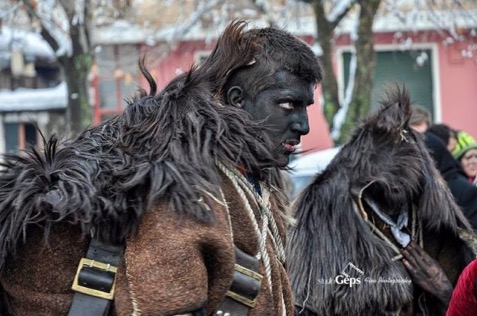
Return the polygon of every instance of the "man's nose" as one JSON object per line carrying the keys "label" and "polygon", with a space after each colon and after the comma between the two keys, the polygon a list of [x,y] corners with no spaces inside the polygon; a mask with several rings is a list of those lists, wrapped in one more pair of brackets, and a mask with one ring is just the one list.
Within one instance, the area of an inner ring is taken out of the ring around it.
{"label": "man's nose", "polygon": [[300,134],[300,135],[304,135],[308,134],[310,130],[309,126],[308,117],[307,113],[305,111],[305,114],[299,115],[295,121],[292,125],[292,131],[293,131]]}

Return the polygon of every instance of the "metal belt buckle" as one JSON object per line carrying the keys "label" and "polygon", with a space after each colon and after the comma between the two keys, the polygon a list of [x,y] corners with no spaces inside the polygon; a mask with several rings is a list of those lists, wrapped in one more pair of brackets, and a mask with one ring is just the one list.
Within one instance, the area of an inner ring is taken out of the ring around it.
{"label": "metal belt buckle", "polygon": [[[260,289],[261,279],[262,281],[262,275],[252,270],[246,268],[238,264],[235,264],[235,271],[242,275],[242,278],[248,279],[246,286],[248,289],[246,290],[251,290],[255,293],[253,299],[245,297],[245,296],[238,293],[232,290],[234,284],[232,284],[231,290],[227,291],[226,296],[227,296],[251,308],[255,306],[256,302],[256,298]],[[233,283],[238,280],[234,277]]]}
{"label": "metal belt buckle", "polygon": [[[92,296],[110,300],[114,299],[117,268],[116,266],[98,261],[86,258],[81,258],[73,283],[72,288],[75,291]],[[84,267],[88,267],[97,269],[100,271],[104,271],[114,273],[113,281],[111,289],[109,292],[99,290],[85,286],[79,284],[79,279],[80,273]]]}

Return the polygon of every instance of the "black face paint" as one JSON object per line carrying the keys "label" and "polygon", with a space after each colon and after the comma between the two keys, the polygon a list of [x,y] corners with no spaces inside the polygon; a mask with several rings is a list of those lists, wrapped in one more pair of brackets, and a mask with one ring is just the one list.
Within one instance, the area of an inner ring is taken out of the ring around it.
{"label": "black face paint", "polygon": [[275,149],[281,166],[287,166],[290,154],[294,152],[301,139],[301,136],[308,134],[309,130],[307,107],[313,103],[313,98],[314,88],[312,83],[307,82],[301,78],[287,71],[277,71],[267,82],[267,88],[263,89],[255,96],[244,96],[243,103],[243,109],[249,113],[253,119],[263,121],[269,128],[268,135],[276,145]]}

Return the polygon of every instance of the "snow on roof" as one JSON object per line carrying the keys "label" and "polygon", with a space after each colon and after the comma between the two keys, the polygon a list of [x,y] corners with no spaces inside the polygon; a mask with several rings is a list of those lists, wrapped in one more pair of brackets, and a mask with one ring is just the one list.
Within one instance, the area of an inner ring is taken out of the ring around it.
{"label": "snow on roof", "polygon": [[373,30],[382,32],[401,31],[421,31],[439,29],[451,30],[457,27],[468,29],[477,27],[477,10],[463,10],[441,11],[411,11],[406,14],[396,14],[396,12],[390,12],[384,15],[378,16],[373,25]]}
{"label": "snow on roof", "polygon": [[[457,26],[463,28],[473,28],[477,27],[477,10],[432,11],[412,11],[405,13],[390,12],[376,17],[373,26],[373,31],[378,32],[421,31],[439,29],[452,29]],[[180,25],[170,25],[157,30],[149,30],[125,21],[118,21],[110,26],[95,29],[93,36],[93,41],[97,44],[144,43],[148,41],[152,42],[169,40],[172,34],[178,35],[176,30],[180,28]],[[276,21],[279,26],[296,35],[302,36],[307,35],[313,35],[316,33],[315,16],[307,16],[298,18],[286,20],[287,19]],[[213,30],[206,30],[201,27],[200,23],[196,23],[189,31],[186,35],[181,37],[182,40],[195,40],[219,36],[218,30],[223,30],[225,26],[214,26]],[[339,25],[337,29],[337,33],[351,33],[353,26],[353,17],[349,14]],[[249,22],[251,27],[262,27],[267,26],[267,21],[257,20]]]}
{"label": "snow on roof", "polygon": [[7,90],[0,90],[0,112],[38,111],[40,110],[61,109],[65,109],[67,102],[67,86],[65,82],[62,82],[54,88],[36,89],[19,88],[13,91]]}
{"label": "snow on roof", "polygon": [[[387,32],[421,31],[436,30],[452,30],[457,27],[468,29],[477,28],[477,9],[472,10],[434,11],[411,11],[406,13],[400,12],[390,12],[381,15],[377,15],[373,24],[373,31],[382,33]],[[314,35],[316,31],[315,20],[315,16],[297,19],[297,21],[291,21],[281,26],[290,32],[296,35]],[[335,31],[339,34],[344,34],[351,33],[354,27],[354,18],[352,14],[348,14],[341,22]]]}
{"label": "snow on roof", "polygon": [[124,20],[117,20],[113,24],[106,26],[97,28],[96,27],[92,33],[92,38],[94,43],[99,44],[105,44],[140,43],[145,42],[147,38],[147,32],[139,26]]}
{"label": "snow on roof", "polygon": [[55,60],[55,56],[54,52],[50,46],[44,41],[40,34],[31,32],[27,32],[22,30],[8,28],[10,27],[3,26],[0,30],[0,54],[4,55],[7,54],[9,55],[12,50],[20,50],[25,53],[31,54],[34,56],[39,57],[53,61]]}

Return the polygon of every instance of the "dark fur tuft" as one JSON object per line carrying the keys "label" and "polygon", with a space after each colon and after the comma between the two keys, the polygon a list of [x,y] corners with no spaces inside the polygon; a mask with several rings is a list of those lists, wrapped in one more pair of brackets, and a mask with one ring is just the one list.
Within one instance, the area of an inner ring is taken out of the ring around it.
{"label": "dark fur tuft", "polygon": [[[408,126],[411,111],[410,100],[406,90],[398,87],[388,93],[379,110],[364,120],[330,164],[298,198],[295,204],[297,225],[288,236],[287,257],[291,258],[288,269],[297,304],[320,315],[381,315],[400,308],[413,299],[413,286],[406,284],[370,284],[363,282],[365,277],[391,279],[410,279],[401,261],[390,261],[395,254],[390,247],[374,234],[358,213],[353,193],[372,183],[364,192],[364,196],[371,199],[390,215],[394,215],[402,209],[406,210],[411,214],[412,204],[416,205],[418,222],[422,224],[425,248],[436,256],[434,245],[443,239],[455,246],[455,260],[466,258],[467,251],[457,236],[457,223],[462,223],[463,227],[469,228],[444,181],[434,166],[420,136]],[[323,284],[324,280],[334,279],[350,262],[363,270],[365,274],[359,286]],[[461,269],[466,263],[462,260],[449,269]]]}

